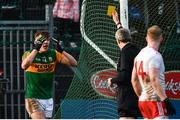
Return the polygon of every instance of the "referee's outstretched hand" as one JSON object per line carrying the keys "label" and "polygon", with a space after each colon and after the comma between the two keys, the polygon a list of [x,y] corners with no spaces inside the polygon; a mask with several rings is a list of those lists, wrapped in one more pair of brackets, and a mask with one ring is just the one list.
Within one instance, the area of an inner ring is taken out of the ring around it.
{"label": "referee's outstretched hand", "polygon": [[116,26],[119,22],[120,23],[119,17],[117,11],[115,9],[112,13],[112,17],[114,22],[115,22]]}
{"label": "referee's outstretched hand", "polygon": [[168,115],[175,115],[176,113],[176,111],[174,107],[168,98],[167,98],[164,100],[164,104],[165,103]]}

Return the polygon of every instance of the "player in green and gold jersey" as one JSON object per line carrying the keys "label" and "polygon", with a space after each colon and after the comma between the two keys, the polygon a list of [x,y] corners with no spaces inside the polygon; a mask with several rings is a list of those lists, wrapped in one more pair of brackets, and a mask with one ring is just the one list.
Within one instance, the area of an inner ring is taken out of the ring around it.
{"label": "player in green and gold jersey", "polygon": [[44,31],[40,31],[42,32],[37,32],[35,35],[34,45],[33,49],[25,52],[22,57],[22,61],[21,68],[25,70],[26,80],[26,86],[25,99],[26,109],[28,113],[32,119],[41,119],[50,118],[52,117],[53,105],[53,80],[55,68],[57,63],[66,64],[64,65],[72,66],[76,66],[78,62],[74,59],[75,58],[63,50],[59,44],[58,45],[57,49],[50,49],[49,46],[50,41],[49,37],[49,33]]}

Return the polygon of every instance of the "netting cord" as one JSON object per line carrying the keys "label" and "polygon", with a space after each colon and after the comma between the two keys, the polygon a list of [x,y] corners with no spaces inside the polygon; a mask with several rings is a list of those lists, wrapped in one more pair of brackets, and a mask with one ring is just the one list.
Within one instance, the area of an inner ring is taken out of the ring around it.
{"label": "netting cord", "polygon": [[88,44],[93,48],[103,57],[104,57],[104,59],[108,61],[115,69],[117,68],[117,64],[102,50],[91,40],[89,38],[86,34],[85,32],[84,25],[84,21],[86,9],[86,3],[85,5],[86,0],[83,0],[81,13],[80,26],[81,35]]}

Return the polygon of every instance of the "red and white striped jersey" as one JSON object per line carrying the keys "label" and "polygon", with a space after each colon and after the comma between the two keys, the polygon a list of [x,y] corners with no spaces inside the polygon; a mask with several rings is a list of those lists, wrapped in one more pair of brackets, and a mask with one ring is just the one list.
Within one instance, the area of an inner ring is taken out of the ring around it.
{"label": "red and white striped jersey", "polygon": [[142,92],[140,98],[139,96],[139,101],[160,101],[160,99],[157,95],[155,90],[153,88],[150,81],[149,76],[149,71],[152,67],[153,68],[159,69],[160,73],[159,74],[159,82],[161,85],[164,91],[164,95],[165,93],[165,80],[164,75],[165,69],[163,59],[160,53],[154,49],[148,46],[144,48],[140,51],[140,53],[136,56],[135,61],[135,65],[134,63],[136,70],[142,89]]}

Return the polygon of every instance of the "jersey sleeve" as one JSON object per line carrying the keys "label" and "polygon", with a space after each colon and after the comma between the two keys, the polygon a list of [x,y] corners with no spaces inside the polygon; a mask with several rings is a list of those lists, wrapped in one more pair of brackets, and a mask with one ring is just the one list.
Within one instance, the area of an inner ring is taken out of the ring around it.
{"label": "jersey sleeve", "polygon": [[56,60],[59,64],[61,62],[62,58],[62,53],[61,53],[57,51],[56,52]]}
{"label": "jersey sleeve", "polygon": [[26,51],[26,53],[25,51],[22,57],[22,61],[23,60],[30,54],[30,51]]}
{"label": "jersey sleeve", "polygon": [[151,61],[150,59],[148,66],[149,64],[149,68],[160,68],[161,61],[161,57],[159,56],[155,56],[151,58]]}

